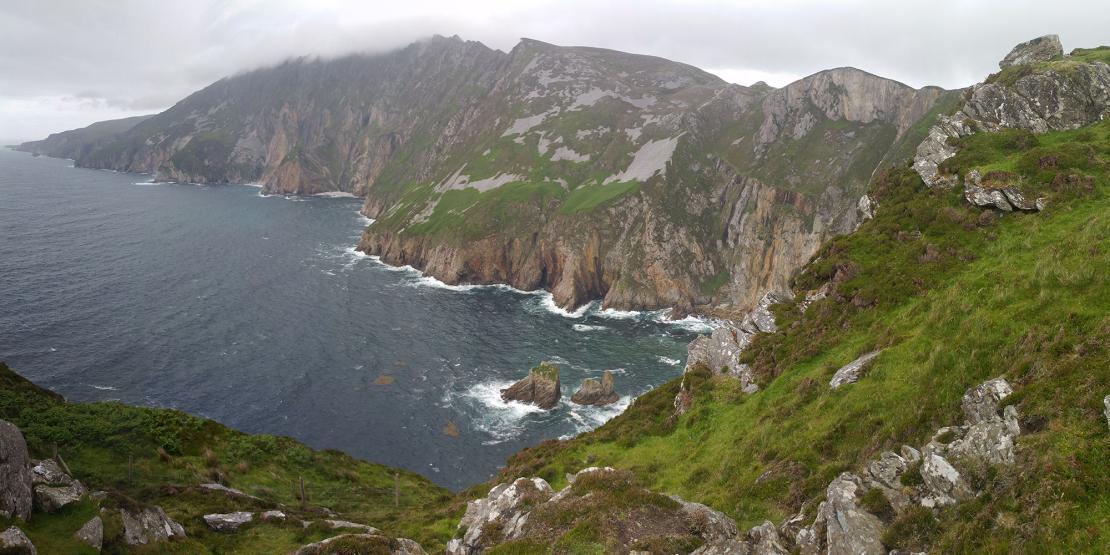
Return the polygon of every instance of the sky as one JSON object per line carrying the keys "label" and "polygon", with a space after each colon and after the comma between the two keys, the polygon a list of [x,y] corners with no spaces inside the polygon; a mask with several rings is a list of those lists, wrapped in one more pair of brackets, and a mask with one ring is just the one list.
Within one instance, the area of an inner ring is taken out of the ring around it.
{"label": "sky", "polygon": [[700,67],[732,82],[748,85],[761,80],[778,87],[825,68],[852,66],[915,86],[964,87],[983,79],[1014,44],[1048,33],[1059,34],[1066,50],[1110,43],[1110,2],[1059,0],[960,1],[956,0],[847,0],[833,3],[810,0],[388,0],[274,0],[0,0],[0,141],[28,140],[107,119],[158,112],[219,78],[303,55],[333,56],[354,52],[384,52],[434,34],[457,35],[508,52],[522,36],[561,45],[593,46],[658,56]]}

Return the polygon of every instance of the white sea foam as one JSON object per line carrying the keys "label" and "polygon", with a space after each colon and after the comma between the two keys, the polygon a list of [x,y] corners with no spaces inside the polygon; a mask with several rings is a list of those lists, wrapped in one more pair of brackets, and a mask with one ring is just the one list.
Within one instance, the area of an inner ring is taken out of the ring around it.
{"label": "white sea foam", "polygon": [[[628,396],[622,396],[617,402],[602,407],[575,404],[565,400],[560,404],[568,410],[568,417],[575,430],[575,435],[595,429],[614,417],[622,413],[630,404],[634,397]],[[566,436],[559,439],[566,439],[572,436]]]}
{"label": "white sea foam", "polygon": [[361,225],[366,226],[373,224],[376,220],[368,217],[358,212],[358,218]]}
{"label": "white sea foam", "polygon": [[330,191],[318,193],[311,196],[326,198],[359,198],[353,194],[348,192],[338,191]]}
{"label": "white sea foam", "polygon": [[681,362],[680,360],[663,356],[657,356],[657,359],[661,362],[668,365],[674,366],[678,366]]}
{"label": "white sea foam", "polygon": [[511,401],[504,401],[501,397],[501,390],[510,386],[515,382],[509,381],[492,381],[475,384],[463,393],[462,395],[478,403],[481,410],[481,415],[473,423],[476,428],[492,436],[493,440],[484,443],[489,444],[496,444],[516,437],[526,430],[522,419],[527,415],[545,411],[537,406]]}
{"label": "white sea foam", "polygon": [[119,389],[114,386],[106,386],[91,384],[86,384],[91,387],[98,390],[107,391],[115,391]]}
{"label": "white sea foam", "polygon": [[549,312],[568,318],[579,318],[583,316],[594,306],[594,302],[587,303],[572,311],[567,310],[557,305],[552,294],[549,292],[543,291],[535,293],[539,300],[539,306]]}
{"label": "white sea foam", "polygon": [[609,329],[605,326],[593,325],[579,324],[575,324],[571,326],[574,330],[582,332],[595,331],[599,331]]}

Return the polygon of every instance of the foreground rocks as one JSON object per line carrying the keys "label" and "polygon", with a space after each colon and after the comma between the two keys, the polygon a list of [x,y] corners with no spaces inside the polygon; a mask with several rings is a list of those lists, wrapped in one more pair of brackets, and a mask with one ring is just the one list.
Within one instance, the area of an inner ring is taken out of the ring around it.
{"label": "foreground rocks", "polygon": [[0,553],[7,555],[37,555],[37,550],[27,536],[18,527],[12,526],[0,534]]}
{"label": "foreground rocks", "polygon": [[6,421],[0,420],[0,514],[7,518],[15,518],[26,521],[30,518],[32,507],[32,479],[26,441],[18,427]]}
{"label": "foreground rocks", "polygon": [[202,516],[205,523],[213,530],[219,532],[229,532],[236,531],[244,525],[250,523],[253,519],[253,513],[240,511],[238,512],[228,513],[220,514],[222,513],[209,514]]}
{"label": "foreground rocks", "polygon": [[74,535],[75,538],[99,551],[102,549],[104,532],[103,521],[100,516],[96,516],[83,525]]}
{"label": "foreground rocks", "polygon": [[124,542],[129,545],[146,545],[187,537],[182,525],[169,518],[161,507],[154,506],[138,509],[120,509],[119,513],[124,527]]}
{"label": "foreground rocks", "polygon": [[418,543],[412,540],[403,538],[393,539],[378,535],[366,533],[368,534],[346,534],[330,538],[306,545],[295,551],[293,555],[316,555],[350,553],[378,553],[394,555],[426,555],[426,553]]}
{"label": "foreground rocks", "polygon": [[558,367],[548,362],[544,362],[532,369],[527,377],[501,391],[501,398],[506,401],[515,401],[535,405],[545,409],[551,409],[556,407],[561,397],[561,386]]}
{"label": "foreground rocks", "polygon": [[589,405],[602,406],[612,404],[619,400],[619,396],[614,389],[614,377],[611,371],[605,371],[600,380],[589,378],[585,379],[579,389],[571,398],[571,402],[581,405]]}
{"label": "foreground rocks", "polygon": [[1063,49],[1058,36],[1053,34],[1040,37],[1016,45],[999,63],[1000,68],[1004,69],[1012,66],[1047,61],[1055,57],[1063,55]]}

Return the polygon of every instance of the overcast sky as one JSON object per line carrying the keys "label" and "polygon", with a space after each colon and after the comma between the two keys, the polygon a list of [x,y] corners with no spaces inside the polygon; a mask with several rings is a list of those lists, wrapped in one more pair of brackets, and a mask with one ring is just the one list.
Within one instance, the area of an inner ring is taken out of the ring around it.
{"label": "overcast sky", "polygon": [[850,65],[915,86],[932,85],[954,88],[970,85],[996,69],[996,63],[1016,43],[1047,33],[1059,34],[1066,50],[1110,43],[1110,2],[1061,0],[959,1],[848,0],[834,3],[799,0],[666,1],[636,0],[395,0],[387,1],[331,0],[291,1],[235,0],[0,0],[0,140],[27,140],[105,119],[161,111],[190,93],[226,75],[306,54],[330,56],[356,51],[384,51],[432,34],[457,35],[508,52],[522,36],[562,45],[587,45],[655,55],[695,65],[736,83],[750,84],[761,79],[777,87],[822,69]]}

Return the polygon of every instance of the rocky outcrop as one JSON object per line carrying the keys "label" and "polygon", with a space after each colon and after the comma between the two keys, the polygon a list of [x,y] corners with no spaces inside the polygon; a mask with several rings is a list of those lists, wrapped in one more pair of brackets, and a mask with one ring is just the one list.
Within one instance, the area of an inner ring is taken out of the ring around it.
{"label": "rocky outcrop", "polygon": [[[451,540],[447,547],[447,555],[471,555],[483,552],[487,548],[497,542],[518,538],[531,508],[540,503],[550,500],[554,495],[552,488],[545,480],[538,478],[520,478],[511,483],[495,486],[485,498],[468,502],[466,511],[459,524],[459,530],[464,532],[462,537]],[[500,531],[500,538],[488,537],[492,528]]]}
{"label": "rocky outcrop", "polygon": [[1063,56],[1063,48],[1057,35],[1046,35],[1016,45],[999,63],[999,67],[1004,69],[1013,66],[1048,61],[1056,57]]}
{"label": "rocky outcrop", "polygon": [[294,552],[294,555],[321,555],[335,553],[377,553],[393,555],[426,555],[426,553],[418,543],[410,539],[400,538],[392,539],[381,535],[366,533],[368,534],[345,534],[326,539],[303,546]]}
{"label": "rocky outcrop", "polygon": [[581,405],[591,405],[600,406],[612,404],[619,400],[620,396],[614,391],[614,378],[612,372],[608,371],[604,371],[600,380],[589,378],[585,379],[578,391],[573,394],[571,398],[571,402]]}
{"label": "rocky outcrop", "polygon": [[128,545],[148,545],[186,537],[186,532],[182,525],[169,518],[160,506],[151,506],[146,508],[120,509],[119,513],[124,527],[123,541]]}
{"label": "rocky outcrop", "polygon": [[845,472],[828,485],[826,500],[819,505],[816,519],[810,527],[799,533],[798,543],[801,553],[819,553],[831,555],[885,555],[887,551],[880,540],[885,526],[879,518],[859,506],[857,499],[864,489],[863,480],[854,474]]}
{"label": "rocky outcrop", "polygon": [[1107,422],[1108,428],[1110,428],[1110,395],[1108,395],[1103,399],[1104,405],[1104,414],[1106,418]]}
{"label": "rocky outcrop", "polygon": [[[956,154],[955,140],[981,130],[1022,129],[1037,133],[1050,131],[1074,129],[1103,120],[1110,115],[1110,66],[1101,62],[1085,62],[1068,60],[1052,61],[1063,54],[1058,38],[1053,34],[1020,44],[1000,63],[1003,72],[973,86],[966,92],[964,105],[952,116],[941,116],[918,147],[913,166],[928,187],[950,187],[958,183],[960,177],[942,172],[939,164]],[[965,185],[969,202],[981,206],[992,206],[1002,210],[1038,210],[1037,204],[1028,202],[1015,187],[1008,192],[982,189],[979,183]],[[1017,66],[1026,66],[1044,61],[1022,73]]]}
{"label": "rocky outcrop", "polygon": [[535,405],[545,409],[551,409],[557,406],[561,396],[561,386],[558,367],[547,361],[530,370],[529,375],[511,386],[501,391],[502,400],[520,402]]}
{"label": "rocky outcrop", "polygon": [[253,519],[253,514],[249,512],[240,511],[231,513],[216,513],[203,515],[203,519],[208,527],[217,532],[229,532],[236,531],[244,525],[250,523]]}
{"label": "rocky outcrop", "polygon": [[74,535],[75,538],[93,548],[97,551],[102,551],[104,531],[102,517],[95,516],[83,525]]}
{"label": "rocky outcrop", "polygon": [[7,518],[15,518],[26,521],[30,518],[32,507],[32,478],[26,441],[18,427],[6,421],[0,420],[0,514]]}
{"label": "rocky outcrop", "polygon": [[0,552],[12,555],[37,555],[37,550],[28,537],[18,527],[12,526],[0,534]]}
{"label": "rocky outcrop", "polygon": [[34,486],[34,504],[36,509],[49,513],[55,512],[66,506],[79,501],[89,492],[78,480],[72,480],[69,485],[55,486],[41,484]]}
{"label": "rocky outcrop", "polygon": [[1015,210],[1024,211],[1038,211],[1043,209],[1046,202],[1044,198],[1038,198],[1031,202],[1025,196],[1016,186],[1005,186],[1001,188],[988,189],[983,186],[981,173],[977,170],[969,170],[964,179],[964,195],[966,200],[975,206],[996,208],[1001,211],[1010,212]]}
{"label": "rocky outcrop", "polygon": [[837,370],[828,384],[833,390],[841,386],[857,382],[862,376],[863,372],[873,359],[877,357],[881,351],[873,351],[863,355]]}
{"label": "rocky outcrop", "polygon": [[73,478],[68,475],[54,459],[45,459],[35,463],[31,469],[32,482],[35,486],[41,484],[46,485],[63,486],[72,484],[74,482]]}

